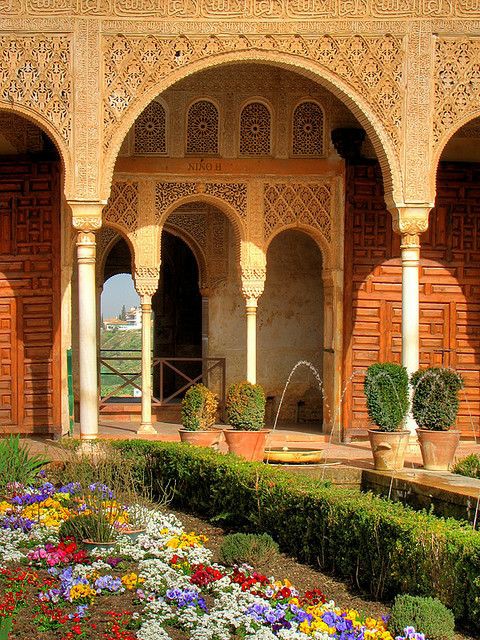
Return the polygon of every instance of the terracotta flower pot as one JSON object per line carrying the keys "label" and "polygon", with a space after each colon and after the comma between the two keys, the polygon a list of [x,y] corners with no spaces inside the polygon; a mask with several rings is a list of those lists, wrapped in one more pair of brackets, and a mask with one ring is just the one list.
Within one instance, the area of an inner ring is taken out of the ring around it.
{"label": "terracotta flower pot", "polygon": [[386,432],[372,429],[368,431],[374,462],[374,469],[384,471],[397,471],[403,469],[406,450],[409,440],[410,433],[408,430],[402,431]]}
{"label": "terracotta flower pot", "polygon": [[235,430],[225,429],[224,434],[230,452],[242,457],[250,461],[263,461],[266,441],[266,436],[270,433],[270,429],[264,429],[257,431],[251,431]]}
{"label": "terracotta flower pot", "polygon": [[437,431],[422,429],[417,429],[417,435],[422,453],[423,465],[426,470],[444,471],[448,471],[453,462],[455,454],[460,438],[460,431],[455,430],[443,431]]}
{"label": "terracotta flower pot", "polygon": [[145,534],[146,530],[145,528],[140,528],[142,529],[130,530],[119,530],[119,534],[122,536],[125,536],[129,538],[132,542],[136,542],[140,535]]}
{"label": "terracotta flower pot", "polygon": [[181,441],[197,446],[212,447],[218,444],[221,434],[221,432],[217,430],[191,431],[184,429],[179,429]]}
{"label": "terracotta flower pot", "polygon": [[117,544],[115,541],[107,542],[97,542],[87,539],[82,540],[83,545],[86,549],[91,550],[95,548],[107,550],[113,550]]}

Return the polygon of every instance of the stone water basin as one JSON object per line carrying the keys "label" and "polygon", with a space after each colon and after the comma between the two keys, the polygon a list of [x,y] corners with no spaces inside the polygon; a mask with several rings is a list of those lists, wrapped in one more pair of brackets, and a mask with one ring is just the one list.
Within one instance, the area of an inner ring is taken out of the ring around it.
{"label": "stone water basin", "polygon": [[293,448],[284,447],[282,448],[270,448],[265,450],[264,462],[275,464],[317,464],[321,462],[323,457],[323,449]]}

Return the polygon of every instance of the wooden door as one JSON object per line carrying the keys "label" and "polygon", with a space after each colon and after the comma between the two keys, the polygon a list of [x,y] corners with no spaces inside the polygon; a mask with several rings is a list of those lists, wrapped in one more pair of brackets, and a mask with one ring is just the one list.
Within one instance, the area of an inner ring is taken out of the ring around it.
{"label": "wooden door", "polygon": [[0,426],[16,424],[18,411],[17,364],[16,349],[17,345],[16,324],[16,306],[14,298],[0,298]]}

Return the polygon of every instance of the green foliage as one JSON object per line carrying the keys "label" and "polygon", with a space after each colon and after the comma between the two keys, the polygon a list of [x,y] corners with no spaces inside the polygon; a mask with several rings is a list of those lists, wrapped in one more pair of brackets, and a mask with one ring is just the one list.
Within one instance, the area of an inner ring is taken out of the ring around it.
{"label": "green foliage", "polygon": [[49,460],[39,455],[31,455],[28,447],[20,442],[19,436],[14,436],[10,435],[8,438],[0,439],[0,491],[3,491],[8,483],[17,482],[27,486],[33,484],[38,473],[42,467],[49,463]]}
{"label": "green foliage", "polygon": [[368,367],[364,385],[364,391],[366,398],[369,417],[380,430],[390,432],[402,429],[409,407],[408,374],[404,366],[393,363],[377,363]]}
{"label": "green foliage", "polygon": [[94,512],[84,515],[80,515],[63,522],[59,530],[59,538],[63,539],[71,537],[75,538],[79,542],[86,540],[102,543],[115,541],[119,534],[110,522],[108,510],[100,508]]}
{"label": "green foliage", "polygon": [[267,563],[277,554],[279,550],[278,545],[268,533],[256,534],[234,533],[226,536],[219,550],[220,558],[223,563],[230,566],[245,563],[254,566]]}
{"label": "green foliage", "polygon": [[403,630],[408,626],[413,626],[416,630],[420,630],[428,640],[452,640],[454,636],[454,618],[453,613],[436,598],[405,595],[401,595],[396,598],[391,611],[391,617],[389,621],[389,630],[394,634],[402,635]]}
{"label": "green foliage", "polygon": [[201,447],[183,447],[179,444],[141,441],[119,441],[111,445],[120,450],[124,460],[130,460],[139,465],[146,464],[145,477],[151,478],[154,494],[161,494],[173,478],[176,482],[173,504],[177,507],[192,511],[210,519],[220,516],[225,524],[239,530],[269,533],[284,552],[356,583],[358,587],[378,598],[391,598],[400,593],[428,596],[435,595],[465,624],[480,628],[480,533],[475,531],[465,522],[443,519],[357,490],[325,485],[317,480],[259,463],[246,462],[233,455],[224,455]]}
{"label": "green foliage", "polygon": [[264,427],[265,407],[266,401],[263,388],[259,385],[254,385],[248,382],[243,382],[230,385],[227,393],[226,404],[227,419],[229,424],[236,430],[260,431]]}
{"label": "green foliage", "polygon": [[419,428],[423,429],[441,431],[449,430],[456,420],[459,404],[458,393],[463,387],[463,381],[459,373],[447,368],[431,367],[415,372],[411,377],[411,384],[413,388],[412,411],[413,416]]}
{"label": "green foliage", "polygon": [[215,423],[216,414],[218,406],[218,400],[216,395],[203,384],[196,384],[188,389],[182,402],[181,418],[184,429],[191,431],[206,430],[210,429]]}
{"label": "green foliage", "polygon": [[470,454],[465,457],[457,462],[453,468],[451,472],[468,477],[480,479],[480,456],[477,454]]}

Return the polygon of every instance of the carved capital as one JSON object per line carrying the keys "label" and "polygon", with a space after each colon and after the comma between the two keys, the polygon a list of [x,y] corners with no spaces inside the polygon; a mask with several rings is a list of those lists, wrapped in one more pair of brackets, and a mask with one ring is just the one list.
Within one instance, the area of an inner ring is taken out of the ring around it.
{"label": "carved capital", "polygon": [[135,282],[135,289],[140,296],[153,296],[158,288],[160,272],[159,267],[149,267],[141,266],[135,268],[134,280]]}
{"label": "carved capital", "polygon": [[263,294],[266,276],[266,266],[260,266],[258,267],[241,267],[242,294],[247,301],[247,306],[256,306],[257,300]]}
{"label": "carved capital", "polygon": [[410,206],[406,206],[402,207],[394,207],[391,209],[393,230],[403,236],[417,236],[428,229],[428,216],[432,206],[420,206],[416,207]]}
{"label": "carved capital", "polygon": [[105,203],[93,202],[83,202],[68,201],[67,203],[71,210],[72,214],[72,224],[75,229],[86,232],[96,231],[102,227],[102,211]]}

